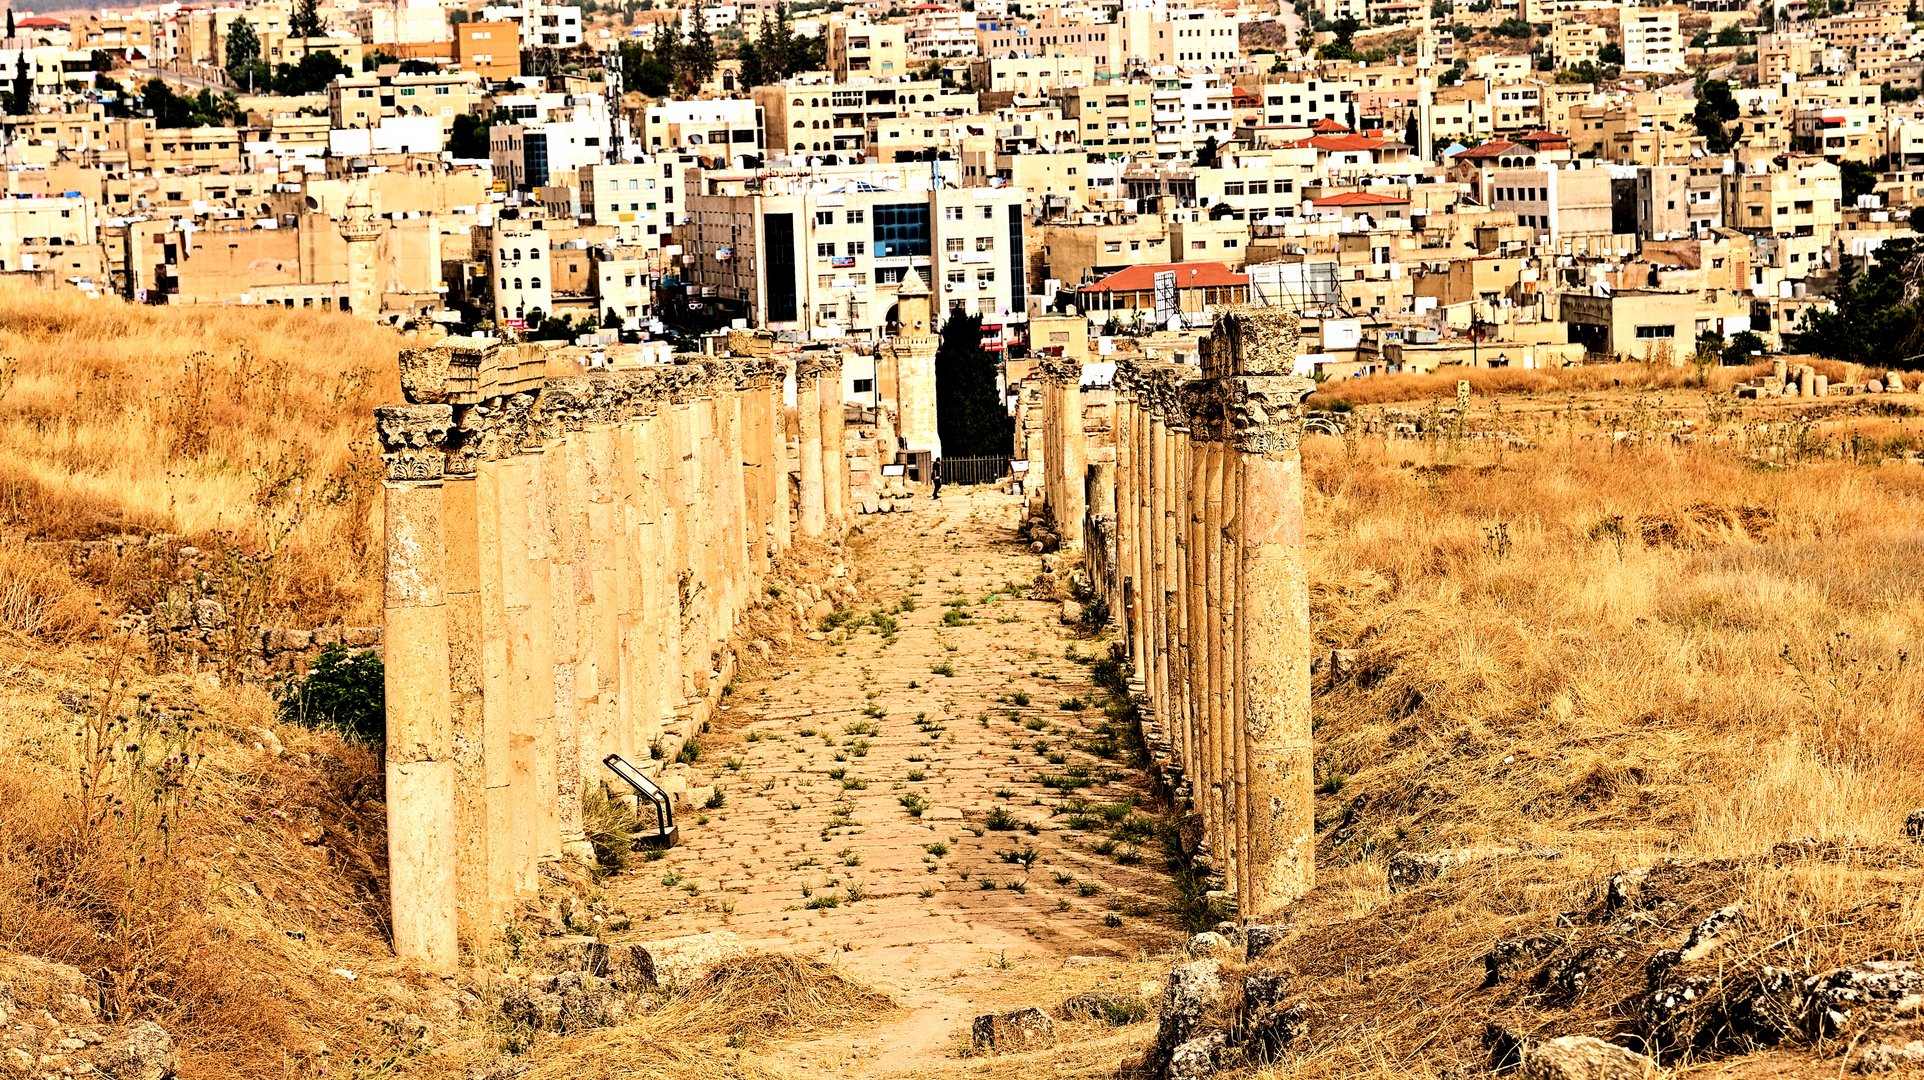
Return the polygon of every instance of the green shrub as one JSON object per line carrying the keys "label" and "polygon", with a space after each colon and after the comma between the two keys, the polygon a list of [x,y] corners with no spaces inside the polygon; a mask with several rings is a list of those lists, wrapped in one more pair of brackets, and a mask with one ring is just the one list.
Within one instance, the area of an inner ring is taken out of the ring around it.
{"label": "green shrub", "polygon": [[335,643],[324,648],[311,665],[306,677],[283,687],[279,695],[279,709],[282,719],[307,726],[334,728],[351,737],[375,742],[384,738],[385,718],[384,668],[380,656],[371,650],[355,652]]}

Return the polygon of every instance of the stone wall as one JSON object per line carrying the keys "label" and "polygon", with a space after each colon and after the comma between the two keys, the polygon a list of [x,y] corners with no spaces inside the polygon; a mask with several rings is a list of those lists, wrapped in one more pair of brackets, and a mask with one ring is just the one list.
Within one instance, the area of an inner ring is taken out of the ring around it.
{"label": "stone wall", "polygon": [[452,965],[463,942],[478,943],[502,925],[517,899],[536,890],[542,861],[589,852],[581,818],[583,792],[607,776],[602,758],[614,752],[645,768],[653,745],[697,732],[719,699],[731,669],[730,634],[796,532],[819,543],[841,534],[848,500],[846,459],[823,448],[844,446],[839,362],[807,355],[796,361],[796,512],[792,516],[782,363],[764,357],[684,358],[673,364],[550,377],[540,355],[481,339],[451,338],[400,357],[407,404],[375,410],[385,463],[387,769],[393,930],[397,954],[430,966]]}
{"label": "stone wall", "polygon": [[1121,623],[1153,758],[1185,811],[1190,852],[1246,920],[1262,921],[1306,893],[1314,878],[1313,769],[1309,706],[1311,641],[1304,544],[1300,439],[1309,380],[1292,376],[1298,333],[1292,313],[1241,307],[1218,315],[1198,366],[1121,360],[1117,366],[1113,427],[1115,464],[1086,465],[1079,391],[1068,370],[1042,363],[1045,440],[1052,462],[1044,489],[1048,512],[1070,546],[1069,521],[1092,533],[1083,547],[1085,569]]}

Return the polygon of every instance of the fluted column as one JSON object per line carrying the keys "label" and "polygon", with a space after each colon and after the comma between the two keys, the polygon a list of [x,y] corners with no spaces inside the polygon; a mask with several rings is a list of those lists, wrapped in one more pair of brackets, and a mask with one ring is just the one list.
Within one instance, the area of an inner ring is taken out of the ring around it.
{"label": "fluted column", "polygon": [[1063,548],[1080,548],[1083,541],[1086,510],[1086,486],[1087,450],[1083,419],[1083,404],[1080,386],[1081,369],[1079,364],[1071,361],[1061,363],[1057,387],[1060,396],[1059,425],[1062,499],[1057,525]]}
{"label": "fluted column", "polygon": [[448,623],[443,498],[444,448],[454,425],[451,407],[441,404],[379,408],[376,413],[384,457],[385,578],[383,620],[387,709],[385,741],[391,919],[397,956],[424,966],[450,969],[458,960],[457,855],[452,825],[457,815],[451,733]]}
{"label": "fluted column", "polygon": [[1227,873],[1233,846],[1225,797],[1229,787],[1226,779],[1233,766],[1233,752],[1229,752],[1224,705],[1227,694],[1224,673],[1222,511],[1224,447],[1220,437],[1220,417],[1211,417],[1206,435],[1204,465],[1200,480],[1203,490],[1203,513],[1202,524],[1204,617],[1201,633],[1203,652],[1204,720],[1208,733],[1209,788],[1204,792],[1206,824],[1216,843],[1213,853],[1217,870]]}

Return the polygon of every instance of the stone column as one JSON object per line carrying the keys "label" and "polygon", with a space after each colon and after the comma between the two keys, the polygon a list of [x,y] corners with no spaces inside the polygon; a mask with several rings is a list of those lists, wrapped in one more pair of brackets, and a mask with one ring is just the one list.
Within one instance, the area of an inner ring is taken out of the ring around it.
{"label": "stone column", "polygon": [[842,388],[843,364],[839,356],[824,359],[817,387],[821,421],[824,515],[828,527],[837,538],[845,532],[848,500],[848,473]]}
{"label": "stone column", "polygon": [[1060,404],[1058,428],[1061,494],[1063,498],[1058,510],[1056,523],[1063,548],[1078,549],[1083,541],[1086,506],[1086,476],[1087,448],[1083,422],[1083,403],[1080,389],[1081,365],[1073,361],[1062,361],[1057,368],[1056,381]]}
{"label": "stone column", "polygon": [[1246,853],[1249,816],[1247,775],[1250,767],[1247,740],[1243,737],[1242,714],[1244,697],[1243,662],[1244,643],[1240,591],[1241,576],[1240,519],[1240,458],[1230,440],[1232,436],[1226,415],[1222,431],[1223,445],[1221,487],[1223,528],[1220,535],[1223,612],[1219,623],[1222,635],[1225,696],[1222,704],[1226,751],[1225,832],[1229,838],[1227,885],[1240,902],[1248,893],[1242,876],[1247,864]]}
{"label": "stone column", "polygon": [[1204,842],[1214,866],[1216,858],[1217,838],[1211,799],[1217,784],[1214,755],[1214,728],[1208,717],[1211,689],[1206,648],[1209,613],[1207,585],[1207,534],[1205,522],[1205,497],[1207,492],[1209,443],[1206,417],[1191,409],[1188,440],[1189,458],[1187,511],[1184,524],[1188,540],[1187,607],[1186,627],[1189,671],[1191,724],[1196,733],[1197,766],[1192,790],[1196,809],[1203,823]]}
{"label": "stone column", "polygon": [[1166,510],[1166,440],[1161,410],[1152,395],[1149,408],[1146,546],[1146,585],[1144,598],[1150,627],[1145,655],[1149,662],[1149,697],[1158,727],[1167,732],[1167,712],[1166,679],[1168,664],[1167,607],[1165,587],[1166,551],[1164,525]]}
{"label": "stone column", "polygon": [[1226,797],[1229,787],[1227,778],[1233,767],[1233,752],[1229,752],[1224,704],[1227,694],[1223,661],[1226,643],[1223,631],[1224,597],[1222,536],[1223,514],[1223,449],[1219,415],[1210,415],[1197,428],[1206,428],[1205,461],[1200,481],[1203,487],[1203,515],[1202,524],[1204,617],[1202,630],[1204,698],[1204,720],[1208,733],[1207,757],[1210,763],[1210,789],[1204,793],[1206,826],[1214,839],[1213,855],[1216,869],[1227,876],[1233,848]]}
{"label": "stone column", "polygon": [[1135,564],[1135,583],[1134,594],[1136,675],[1147,689],[1152,668],[1153,622],[1150,586],[1152,576],[1149,547],[1152,470],[1151,443],[1152,418],[1149,412],[1145,389],[1139,372],[1131,393],[1132,432],[1135,495],[1133,515]]}
{"label": "stone column", "polygon": [[392,928],[398,957],[428,967],[451,969],[458,961],[455,765],[452,754],[448,625],[443,497],[444,449],[453,426],[452,410],[447,404],[383,407],[375,411],[384,459],[385,576],[383,624],[387,708],[385,745]]}
{"label": "stone column", "polygon": [[1239,618],[1244,651],[1240,681],[1244,689],[1242,728],[1248,752],[1249,824],[1242,916],[1253,921],[1265,920],[1304,895],[1314,882],[1313,746],[1311,737],[1309,597],[1304,552],[1303,497],[1300,449],[1302,401],[1314,388],[1310,381],[1292,376],[1297,327],[1294,315],[1261,308],[1226,314],[1218,323],[1235,367],[1224,388],[1238,462]]}
{"label": "stone column", "polygon": [[1193,717],[1188,622],[1190,616],[1188,586],[1190,545],[1188,496],[1189,444],[1188,420],[1181,396],[1172,394],[1170,418],[1167,427],[1170,451],[1169,568],[1172,692],[1172,723],[1179,736],[1183,783],[1193,803],[1198,777],[1197,733]]}
{"label": "stone column", "polygon": [[809,356],[798,360],[796,366],[796,406],[800,454],[800,525],[804,534],[819,538],[826,530],[826,513],[819,383],[820,362]]}
{"label": "stone column", "polygon": [[1119,364],[1118,373],[1113,385],[1114,417],[1112,434],[1115,446],[1114,489],[1114,508],[1117,564],[1115,568],[1118,592],[1111,606],[1122,632],[1123,644],[1128,651],[1131,662],[1135,661],[1132,600],[1134,595],[1132,546],[1133,540],[1133,454],[1131,445],[1133,418],[1129,403],[1127,380]]}
{"label": "stone column", "polygon": [[785,380],[780,366],[771,362],[764,376],[763,401],[765,433],[769,441],[769,459],[771,470],[769,481],[771,527],[776,552],[785,551],[791,543],[791,496],[788,475],[788,438],[785,418],[784,391]]}
{"label": "stone column", "polygon": [[489,876],[491,836],[488,825],[483,688],[484,684],[479,487],[475,476],[478,435],[471,431],[456,431],[454,447],[447,452],[443,489],[450,693],[451,739],[455,769],[454,774],[457,914],[460,938],[471,946],[480,944],[500,926],[505,912],[492,908]]}

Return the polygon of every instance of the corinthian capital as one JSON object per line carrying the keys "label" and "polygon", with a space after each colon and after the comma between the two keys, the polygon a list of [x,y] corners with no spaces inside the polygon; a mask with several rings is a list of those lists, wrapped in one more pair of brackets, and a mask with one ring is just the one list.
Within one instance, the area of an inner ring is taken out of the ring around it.
{"label": "corinthian capital", "polygon": [[1299,449],[1304,416],[1303,401],[1316,387],[1310,379],[1287,375],[1250,375],[1223,380],[1224,390],[1223,407],[1228,424],[1228,435],[1239,452],[1277,458],[1296,453]]}
{"label": "corinthian capital", "polygon": [[443,474],[446,446],[454,425],[452,408],[447,403],[376,407],[375,412],[386,477],[394,481],[423,481],[440,479]]}

